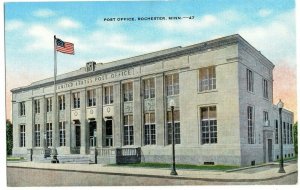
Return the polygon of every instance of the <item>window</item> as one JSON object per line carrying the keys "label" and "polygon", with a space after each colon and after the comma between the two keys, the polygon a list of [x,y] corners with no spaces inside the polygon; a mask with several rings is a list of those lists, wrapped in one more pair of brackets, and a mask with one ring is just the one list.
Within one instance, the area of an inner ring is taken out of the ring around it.
{"label": "window", "polygon": [[25,116],[25,102],[20,102],[20,116]]}
{"label": "window", "polygon": [[156,97],[155,96],[155,79],[153,78],[149,79],[144,80],[144,99],[148,99]]}
{"label": "window", "polygon": [[38,147],[40,146],[40,136],[41,138],[40,133],[40,124],[35,124],[35,130],[34,128],[35,133],[34,131],[35,142],[35,146]]}
{"label": "window", "polygon": [[263,79],[263,97],[268,99],[268,81],[265,79]]}
{"label": "window", "polygon": [[134,140],[133,125],[133,115],[124,115],[124,145],[132,145],[134,144]]}
{"label": "window", "polygon": [[218,143],[217,142],[217,119],[216,106],[210,106],[208,107],[204,107],[200,108],[200,112],[201,136],[201,140],[202,144]]}
{"label": "window", "polygon": [[104,87],[104,94],[105,98],[104,99],[104,103],[105,105],[110,104],[114,103],[113,102],[113,86],[106,86],[108,87]]}
{"label": "window", "polygon": [[172,95],[176,95],[179,94],[179,75],[178,73],[174,73],[176,74],[167,75],[165,79],[166,81],[167,90],[167,94],[168,96]]}
{"label": "window", "polygon": [[88,107],[95,106],[96,106],[96,90],[94,89],[92,90],[88,90],[87,93],[88,103]]}
{"label": "window", "polygon": [[124,83],[123,86],[123,92],[124,102],[131,101],[133,100],[133,83],[131,82],[127,82],[129,83]]}
{"label": "window", "polygon": [[76,92],[74,93],[73,94],[73,108],[80,108],[80,92]]}
{"label": "window", "polygon": [[26,143],[25,145],[25,125],[20,125],[20,147],[25,147]]}
{"label": "window", "polygon": [[286,144],[286,126],[284,121],[283,124],[283,144]]}
{"label": "window", "polygon": [[52,110],[52,98],[47,98],[47,112],[51,112]]}
{"label": "window", "polygon": [[278,144],[278,133],[279,135],[278,130],[278,120],[275,120],[275,144]]}
{"label": "window", "polygon": [[[174,113],[174,126],[175,140],[175,144],[180,144],[180,112],[179,110],[175,110]],[[168,144],[172,144],[172,113],[173,112],[169,111],[167,113],[167,118],[168,134]]]}
{"label": "window", "polygon": [[59,145],[62,146],[66,146],[66,141],[65,126],[65,122],[59,122]]}
{"label": "window", "polygon": [[265,126],[268,126],[269,125],[268,120],[269,122],[268,116],[268,112],[264,111],[263,111],[263,121]]}
{"label": "window", "polygon": [[36,114],[39,113],[40,113],[40,100],[34,100],[34,110]]}
{"label": "window", "polygon": [[200,92],[210,90],[216,89],[216,76],[215,67],[208,67],[206,68],[201,68],[199,71],[199,90]]}
{"label": "window", "polygon": [[47,147],[52,146],[52,123],[47,123],[46,126],[46,143]]}
{"label": "window", "polygon": [[147,145],[156,144],[156,137],[155,120],[155,113],[145,113],[144,116],[145,128],[144,132],[145,138],[144,136],[145,141],[144,144]]}
{"label": "window", "polygon": [[254,112],[253,107],[249,106],[247,108],[248,124],[248,144],[254,144],[254,124],[253,126]]}
{"label": "window", "polygon": [[254,83],[253,76],[253,72],[251,70],[247,69],[247,89],[249,92],[253,92],[253,81]]}
{"label": "window", "polygon": [[65,110],[65,97],[66,96],[62,95],[58,97],[59,105],[59,110]]}
{"label": "window", "polygon": [[286,123],[287,135],[286,134],[287,138],[287,144],[290,144],[289,138],[290,140],[289,136],[290,132],[289,131],[289,123]]}
{"label": "window", "polygon": [[293,144],[293,135],[292,128],[292,124],[290,124],[290,144]]}

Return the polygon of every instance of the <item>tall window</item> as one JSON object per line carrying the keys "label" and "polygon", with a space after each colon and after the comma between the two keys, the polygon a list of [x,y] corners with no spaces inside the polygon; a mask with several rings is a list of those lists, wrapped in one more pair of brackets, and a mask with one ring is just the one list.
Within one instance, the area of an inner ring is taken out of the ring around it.
{"label": "tall window", "polygon": [[25,145],[25,125],[20,125],[20,147],[25,147],[26,143]]}
{"label": "tall window", "polygon": [[96,90],[94,89],[92,90],[88,90],[87,93],[88,103],[88,107],[95,106],[96,104]]}
{"label": "tall window", "polygon": [[199,71],[199,90],[200,92],[203,91],[216,89],[216,76],[215,67],[208,67],[206,68],[201,68]]}
{"label": "tall window", "polygon": [[217,119],[216,106],[210,106],[208,107],[204,107],[200,108],[200,112],[201,134],[201,140],[202,144],[218,143],[217,142]]}
{"label": "tall window", "polygon": [[249,106],[247,107],[248,123],[248,144],[254,144],[254,124],[253,126],[254,112],[253,107]]}
{"label": "tall window", "polygon": [[47,112],[51,112],[52,110],[52,98],[47,98]]}
{"label": "tall window", "polygon": [[106,86],[108,87],[104,87],[104,94],[105,98],[104,99],[104,103],[105,105],[110,104],[114,103],[113,102],[113,86]]}
{"label": "tall window", "polygon": [[20,116],[25,116],[25,110],[26,112],[25,107],[25,102],[20,102]]}
{"label": "tall window", "polygon": [[278,133],[279,135],[278,130],[278,120],[275,120],[275,144],[278,144]]}
{"label": "tall window", "polygon": [[124,115],[124,145],[132,145],[134,144],[134,140],[133,125],[133,115]]}
{"label": "tall window", "polygon": [[292,124],[290,124],[290,144],[293,144],[293,135],[292,128]]}
{"label": "tall window", "polygon": [[153,78],[149,79],[144,80],[144,99],[148,99],[156,97],[155,96],[155,79]]}
{"label": "tall window", "polygon": [[40,136],[41,138],[40,133],[40,124],[35,124],[35,130],[34,128],[35,133],[34,131],[35,141],[35,146],[38,147],[40,146]]}
{"label": "tall window", "polygon": [[[180,112],[179,110],[175,110],[174,113],[174,126],[175,140],[175,144],[180,144],[181,140],[180,139]],[[173,112],[169,111],[167,113],[167,118],[168,134],[168,144],[172,144],[172,113]]]}
{"label": "tall window", "polygon": [[263,121],[265,125],[269,124],[267,123],[269,120],[268,116],[268,112],[264,111],[263,112]]}
{"label": "tall window", "polygon": [[286,144],[286,126],[284,121],[283,124],[283,144]]}
{"label": "tall window", "polygon": [[123,86],[123,92],[124,102],[131,101],[133,100],[133,83],[131,82],[127,82],[129,83],[124,83]]}
{"label": "tall window", "polygon": [[74,93],[73,94],[73,108],[80,108],[80,92],[76,92]]}
{"label": "tall window", "polygon": [[290,138],[289,133],[290,135],[289,128],[289,123],[286,123],[287,135],[286,134],[287,138],[287,144],[290,144],[289,138],[290,140],[289,136]]}
{"label": "tall window", "polygon": [[268,81],[265,79],[263,79],[263,97],[268,99]]}
{"label": "tall window", "polygon": [[65,126],[65,122],[59,122],[59,145],[62,146],[66,146],[66,141]]}
{"label": "tall window", "polygon": [[144,136],[145,141],[144,144],[147,145],[156,144],[156,136],[155,119],[155,113],[146,113],[144,114],[145,128],[144,132],[145,138]]}
{"label": "tall window", "polygon": [[52,146],[52,123],[47,123],[46,126],[46,143],[47,147]]}
{"label": "tall window", "polygon": [[65,110],[65,95],[62,95],[58,97],[59,105],[59,110]]}
{"label": "tall window", "polygon": [[247,90],[251,92],[253,92],[253,82],[254,84],[253,72],[251,70],[247,69]]}
{"label": "tall window", "polygon": [[174,73],[176,74],[167,75],[165,79],[166,81],[167,90],[167,94],[168,96],[171,95],[175,95],[179,94],[179,75],[178,73]]}
{"label": "tall window", "polygon": [[34,109],[35,113],[40,113],[40,100],[34,100]]}

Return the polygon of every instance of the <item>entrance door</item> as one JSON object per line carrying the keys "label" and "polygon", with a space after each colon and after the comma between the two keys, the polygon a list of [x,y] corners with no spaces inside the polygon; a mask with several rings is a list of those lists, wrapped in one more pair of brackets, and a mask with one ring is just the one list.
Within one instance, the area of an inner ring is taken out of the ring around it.
{"label": "entrance door", "polygon": [[80,125],[76,125],[75,132],[76,147],[80,147],[81,145],[81,141],[80,136],[81,138],[80,129]]}
{"label": "entrance door", "polygon": [[96,122],[91,122],[90,125],[89,135],[89,139],[90,147],[95,147],[96,145]]}
{"label": "entrance door", "polygon": [[272,153],[272,139],[268,139],[268,161],[270,162],[274,160],[271,158],[273,158]]}
{"label": "entrance door", "polygon": [[109,146],[113,146],[113,135],[112,120],[110,119],[106,121],[106,146],[111,147]]}

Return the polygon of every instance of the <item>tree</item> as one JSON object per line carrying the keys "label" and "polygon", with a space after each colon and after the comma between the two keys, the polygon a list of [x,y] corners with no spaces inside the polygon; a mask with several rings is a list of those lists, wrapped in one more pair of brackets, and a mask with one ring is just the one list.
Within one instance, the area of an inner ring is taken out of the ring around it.
{"label": "tree", "polygon": [[7,155],[11,155],[12,154],[13,142],[13,126],[11,122],[9,121],[11,120],[6,120],[6,147]]}
{"label": "tree", "polygon": [[297,122],[296,122],[293,127],[293,136],[294,142],[293,140],[294,144],[294,148],[296,156],[297,158],[298,152],[298,137],[297,126]]}

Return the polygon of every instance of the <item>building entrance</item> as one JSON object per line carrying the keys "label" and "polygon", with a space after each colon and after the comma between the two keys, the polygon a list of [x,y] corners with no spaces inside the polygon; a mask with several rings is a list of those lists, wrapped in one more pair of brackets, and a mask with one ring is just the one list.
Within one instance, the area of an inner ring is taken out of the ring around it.
{"label": "building entrance", "polygon": [[89,129],[90,127],[89,132],[89,143],[90,147],[96,147],[96,122],[94,121],[95,122],[90,122]]}
{"label": "building entrance", "polygon": [[272,156],[273,158],[272,151],[272,139],[268,139],[268,161],[271,162],[273,161]]}
{"label": "building entrance", "polygon": [[113,132],[112,119],[108,119],[106,122],[106,146],[109,147],[113,146]]}
{"label": "building entrance", "polygon": [[80,125],[76,125],[75,130],[75,134],[76,148],[80,148],[81,144],[81,134],[79,133],[81,133],[80,129]]}

